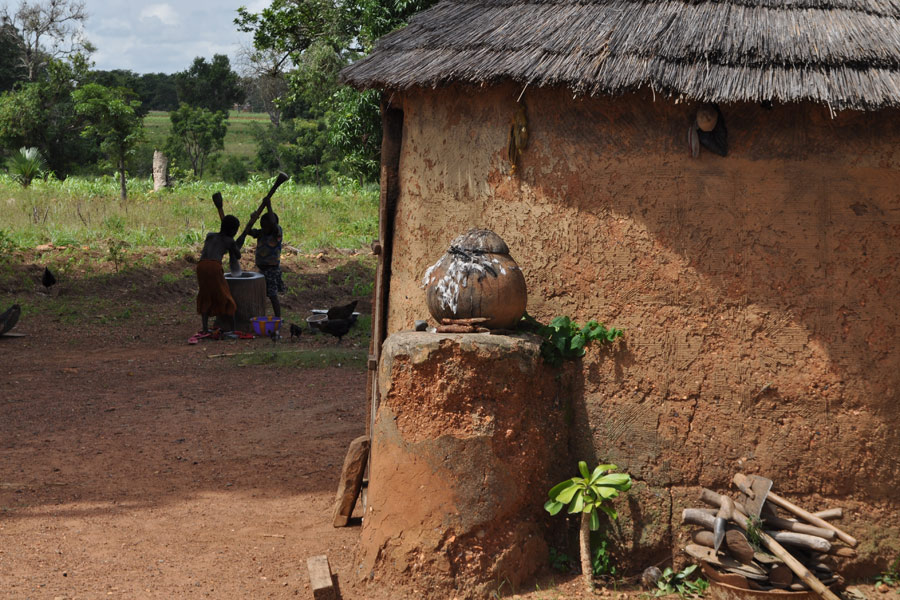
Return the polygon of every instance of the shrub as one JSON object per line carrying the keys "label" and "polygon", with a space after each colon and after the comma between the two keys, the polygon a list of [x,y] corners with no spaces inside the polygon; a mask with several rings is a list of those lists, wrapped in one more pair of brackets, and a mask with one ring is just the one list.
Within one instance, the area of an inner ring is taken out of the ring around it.
{"label": "shrub", "polygon": [[36,147],[23,147],[8,160],[7,167],[12,178],[26,188],[30,185],[33,179],[44,177],[47,171],[47,164]]}
{"label": "shrub", "polygon": [[225,182],[239,184],[245,183],[248,180],[249,174],[247,166],[244,161],[240,157],[232,155],[228,155],[222,162],[219,168],[220,173],[222,178]]}

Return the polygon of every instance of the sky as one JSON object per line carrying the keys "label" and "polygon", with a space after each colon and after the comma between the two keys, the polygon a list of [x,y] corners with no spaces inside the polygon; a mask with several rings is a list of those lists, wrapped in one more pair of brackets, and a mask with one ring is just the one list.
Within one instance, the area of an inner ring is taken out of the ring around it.
{"label": "sky", "polygon": [[86,37],[98,50],[91,56],[97,70],[125,69],[139,73],[174,73],[188,69],[197,56],[211,60],[214,54],[228,54],[234,69],[241,46],[249,46],[252,40],[250,35],[239,32],[233,22],[238,7],[244,6],[252,12],[258,12],[270,4],[270,0],[186,0],[163,2],[142,2],[138,0],[84,0],[88,17],[84,28]]}

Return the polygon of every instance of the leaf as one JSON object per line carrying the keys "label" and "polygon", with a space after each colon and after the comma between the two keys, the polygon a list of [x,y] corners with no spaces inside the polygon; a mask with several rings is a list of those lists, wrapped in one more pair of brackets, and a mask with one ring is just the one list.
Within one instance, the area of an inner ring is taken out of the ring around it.
{"label": "leaf", "polygon": [[597,531],[600,527],[600,521],[598,512],[596,510],[592,510],[590,514],[590,531]]}
{"label": "leaf", "polygon": [[575,497],[569,505],[568,512],[570,514],[580,513],[583,509],[584,504],[584,500],[583,496],[579,494],[575,496]]}
{"label": "leaf", "polygon": [[556,496],[556,500],[563,503],[568,504],[572,499],[579,491],[579,486],[572,480],[570,480],[570,486],[564,489]]}
{"label": "leaf", "polygon": [[578,461],[578,467],[579,471],[584,479],[590,479],[591,476],[585,461]]}
{"label": "leaf", "polygon": [[601,503],[600,508],[611,520],[616,520],[618,516],[616,511],[611,507]]}
{"label": "leaf", "polygon": [[615,488],[607,486],[594,485],[592,488],[601,498],[605,499],[609,499],[614,498],[618,495],[619,491]]}
{"label": "leaf", "polygon": [[570,348],[574,350],[583,349],[586,343],[585,335],[579,334],[572,338],[570,345]]}
{"label": "leaf", "polygon": [[625,491],[631,487],[631,478],[629,474],[625,473],[608,473],[595,482],[596,485],[599,485],[618,488],[621,491]]}
{"label": "leaf", "polygon": [[562,490],[574,485],[574,481],[572,479],[568,479],[561,482],[552,487],[549,491],[548,496],[553,499],[557,498]]}
{"label": "leaf", "polygon": [[548,500],[544,505],[545,510],[552,515],[558,514],[565,505],[564,503],[553,500]]}

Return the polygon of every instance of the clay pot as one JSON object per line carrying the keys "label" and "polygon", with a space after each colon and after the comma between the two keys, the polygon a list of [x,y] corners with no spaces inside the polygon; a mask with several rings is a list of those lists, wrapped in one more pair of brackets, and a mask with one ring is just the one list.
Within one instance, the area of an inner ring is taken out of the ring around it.
{"label": "clay pot", "polygon": [[422,285],[426,290],[426,299],[429,312],[439,324],[443,318],[461,319],[465,318],[490,317],[482,326],[490,328],[514,328],[525,312],[527,300],[527,291],[524,276],[515,261],[510,257],[508,246],[497,234],[489,230],[473,229],[453,240],[449,249],[425,274]]}

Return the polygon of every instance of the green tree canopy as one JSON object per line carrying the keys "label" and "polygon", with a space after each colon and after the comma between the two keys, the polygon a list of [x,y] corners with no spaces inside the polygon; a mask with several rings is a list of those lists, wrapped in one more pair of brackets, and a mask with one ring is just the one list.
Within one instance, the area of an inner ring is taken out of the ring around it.
{"label": "green tree canopy", "polygon": [[228,111],[234,104],[243,102],[245,94],[237,74],[232,71],[228,55],[216,54],[210,63],[204,57],[196,57],[191,67],[185,71],[175,74],[176,91],[179,103],[185,103],[192,106],[205,108],[211,111]]}
{"label": "green tree canopy", "polygon": [[132,99],[133,92],[124,88],[111,88],[95,83],[90,83],[72,92],[76,113],[86,119],[86,125],[81,135],[98,143],[99,148],[115,165],[120,177],[120,196],[123,201],[127,199],[126,176],[126,159],[143,137],[142,116],[139,112],[140,102]]}
{"label": "green tree canopy", "polygon": [[186,156],[192,165],[193,172],[196,177],[201,177],[207,161],[213,153],[224,149],[224,140],[227,130],[227,113],[220,111],[214,112],[205,108],[191,106],[185,103],[181,103],[178,109],[170,113],[170,118],[172,125],[172,132],[167,143],[167,148],[170,154]]}
{"label": "green tree canopy", "polygon": [[332,145],[344,157],[343,170],[361,178],[377,178],[381,136],[379,98],[377,93],[360,93],[338,84],[338,72],[345,66],[370,49],[376,39],[403,25],[411,15],[435,4],[437,0],[273,0],[270,6],[258,13],[252,13],[241,7],[235,22],[242,31],[253,33],[254,49],[272,57],[270,63],[284,67],[290,92],[281,99],[281,106],[305,106],[303,117],[326,120]]}
{"label": "green tree canopy", "polygon": [[22,58],[22,40],[18,31],[9,21],[0,21],[0,91],[10,90],[16,82],[24,80],[27,75]]}
{"label": "green tree canopy", "polygon": [[0,94],[0,148],[9,151],[25,146],[38,148],[57,177],[63,178],[77,166],[94,162],[98,155],[97,148],[80,136],[83,120],[76,112],[72,93],[85,79],[88,69],[86,59],[78,55],[70,62],[50,61],[43,77],[38,81],[21,83],[12,91]]}

